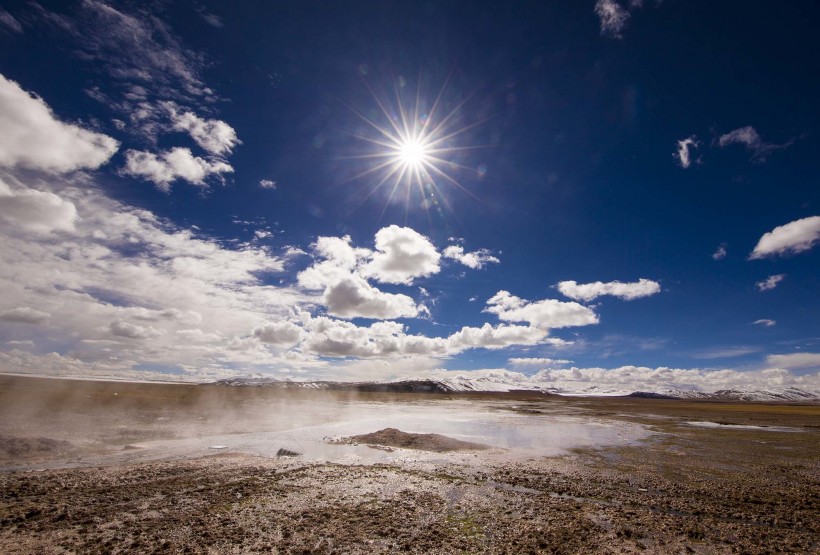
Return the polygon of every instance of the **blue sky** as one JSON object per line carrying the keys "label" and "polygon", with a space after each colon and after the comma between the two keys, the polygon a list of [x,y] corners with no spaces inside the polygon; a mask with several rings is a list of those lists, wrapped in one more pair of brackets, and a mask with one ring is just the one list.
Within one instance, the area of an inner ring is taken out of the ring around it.
{"label": "blue sky", "polygon": [[292,2],[227,4],[218,2],[8,2],[0,12],[0,181],[0,281],[0,372],[200,381],[243,374],[298,379],[380,379],[471,372],[554,383],[569,388],[820,387],[820,193],[816,157],[820,82],[812,36],[820,9],[806,2],[764,5],[672,1],[497,2]]}

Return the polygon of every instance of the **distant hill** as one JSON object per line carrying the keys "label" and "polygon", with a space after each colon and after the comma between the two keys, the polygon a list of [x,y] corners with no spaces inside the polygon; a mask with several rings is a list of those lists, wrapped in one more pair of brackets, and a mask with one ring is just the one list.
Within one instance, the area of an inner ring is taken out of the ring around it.
{"label": "distant hill", "polygon": [[477,376],[460,375],[441,379],[431,379],[360,382],[306,381],[278,380],[266,378],[230,378],[217,381],[214,385],[237,387],[267,387],[280,389],[373,392],[418,393],[441,394],[463,392],[518,392],[525,391],[568,396],[595,396],[673,399],[723,400],[758,402],[820,402],[820,394],[795,388],[788,388],[764,390],[721,390],[710,392],[687,390],[633,391],[611,389],[594,386],[572,390],[554,387],[548,384],[534,382],[527,380],[512,380],[496,376]]}

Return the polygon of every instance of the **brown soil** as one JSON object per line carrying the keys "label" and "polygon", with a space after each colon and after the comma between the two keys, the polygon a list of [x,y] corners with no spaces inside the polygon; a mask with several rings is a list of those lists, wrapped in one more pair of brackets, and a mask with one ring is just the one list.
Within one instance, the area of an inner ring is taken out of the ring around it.
{"label": "brown soil", "polygon": [[0,435],[0,460],[5,460],[35,457],[47,454],[64,454],[72,449],[72,445],[69,441],[58,440],[42,437],[17,437]]}
{"label": "brown soil", "polygon": [[438,434],[429,434],[407,433],[394,428],[387,428],[376,432],[348,437],[337,441],[341,443],[358,443],[370,445],[402,448],[436,452],[445,452],[489,449],[487,445],[459,440]]}
{"label": "brown soil", "polygon": [[[55,414],[53,402],[40,404],[49,409],[18,419],[0,402],[0,426],[6,458],[25,463],[22,469],[0,473],[0,554],[105,553],[563,553],[820,553],[820,408],[814,406],[679,402],[664,400],[504,399],[504,409],[544,415],[546,426],[554,414],[590,415],[600,420],[627,420],[651,427],[657,434],[642,444],[620,448],[580,450],[562,457],[530,459],[492,458],[493,451],[440,454],[434,462],[413,462],[413,456],[390,464],[344,465],[311,461],[304,457],[261,457],[222,452],[203,458],[79,468],[43,469],[33,461],[73,463],[85,447],[57,427],[62,423],[71,434],[85,433],[121,451],[132,442],[168,432],[163,428],[187,410],[195,422],[217,422],[221,412],[209,412],[190,401],[191,396],[218,394],[181,388],[182,401],[176,405],[171,389],[116,384],[105,390],[83,383],[64,411]],[[798,428],[793,432],[698,428],[683,424],[692,420]],[[383,446],[386,436],[408,440],[398,429],[374,434]],[[21,398],[4,388],[0,379],[0,401]],[[241,392],[229,391],[229,402],[242,404]],[[66,437],[72,441],[70,457],[61,452]],[[25,402],[39,399],[33,388]],[[113,433],[126,421],[126,433]]]}

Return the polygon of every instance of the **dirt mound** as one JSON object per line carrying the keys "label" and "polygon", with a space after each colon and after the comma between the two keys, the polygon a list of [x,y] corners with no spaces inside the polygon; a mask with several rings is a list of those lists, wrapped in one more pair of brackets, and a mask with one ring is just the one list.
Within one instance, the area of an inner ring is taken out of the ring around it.
{"label": "dirt mound", "polygon": [[0,436],[0,456],[7,457],[25,457],[50,453],[67,451],[72,448],[72,444],[68,441],[39,437],[34,438],[30,437],[22,437]]}
{"label": "dirt mound", "polygon": [[421,434],[404,432],[394,428],[387,428],[376,432],[343,438],[340,442],[349,443],[361,443],[371,445],[387,446],[437,452],[445,452],[467,450],[478,450],[489,449],[487,445],[459,440],[438,434]]}

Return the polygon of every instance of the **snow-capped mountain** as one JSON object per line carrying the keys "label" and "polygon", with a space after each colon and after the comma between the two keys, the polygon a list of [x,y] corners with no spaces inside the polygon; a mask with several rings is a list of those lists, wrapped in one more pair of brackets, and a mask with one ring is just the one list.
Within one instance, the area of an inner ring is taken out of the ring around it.
{"label": "snow-capped mountain", "polygon": [[614,397],[619,396],[677,399],[723,400],[769,402],[820,402],[820,393],[793,388],[762,390],[721,390],[710,392],[674,389],[645,390],[637,391],[621,388],[609,388],[595,385],[575,388],[557,387],[550,383],[533,381],[524,375],[508,374],[471,376],[463,374],[434,379],[401,379],[392,381],[352,382],[272,380],[267,378],[231,378],[218,381],[216,385],[240,387],[255,386],[273,387],[280,389],[312,389],[342,391],[424,393],[493,392],[508,392],[525,391],[566,396]]}
{"label": "snow-capped mountain", "polygon": [[782,389],[760,390],[751,390],[747,391],[735,390],[720,390],[712,392],[689,391],[683,390],[671,390],[663,393],[671,397],[685,399],[705,399],[751,401],[757,401],[776,402],[780,401],[795,402],[805,401],[808,402],[816,402],[820,401],[820,394],[795,388],[784,388]]}

